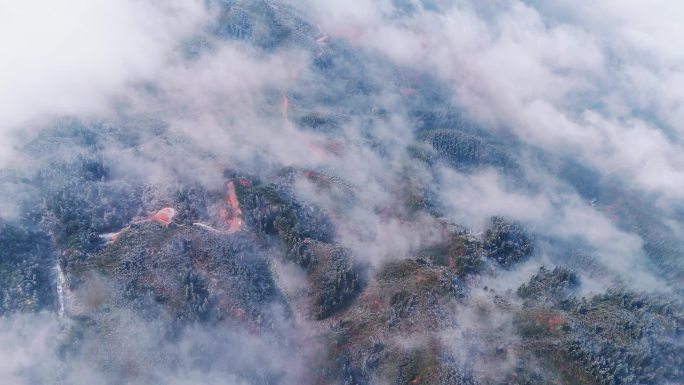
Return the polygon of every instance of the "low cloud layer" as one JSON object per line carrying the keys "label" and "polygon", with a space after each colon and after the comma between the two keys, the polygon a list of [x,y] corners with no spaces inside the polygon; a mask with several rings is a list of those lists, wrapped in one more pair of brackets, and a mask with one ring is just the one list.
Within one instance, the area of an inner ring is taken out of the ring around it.
{"label": "low cloud layer", "polygon": [[180,2],[128,1],[113,3],[98,1],[63,0],[57,1],[30,0],[22,2],[5,2],[0,7],[0,44],[2,51],[0,62],[2,90],[0,94],[0,131],[5,139],[0,150],[0,158],[4,162],[12,161],[12,145],[22,144],[17,139],[33,135],[36,125],[46,124],[52,118],[68,115],[87,117],[111,117],[116,99],[129,91],[131,86],[147,81],[179,54],[180,42],[193,36],[208,19],[209,12],[200,1]]}
{"label": "low cloud layer", "polygon": [[[684,55],[674,42],[684,35],[682,7],[661,1],[660,6],[611,1],[589,7],[566,1],[313,1],[125,1],[30,0],[0,5],[0,225],[30,223],[49,233],[67,196],[81,180],[65,176],[83,164],[88,176],[83,199],[69,206],[82,210],[105,204],[97,229],[110,235],[148,220],[149,214],[176,201],[196,199],[182,215],[189,221],[219,218],[227,177],[237,177],[245,190],[263,180],[314,220],[330,220],[330,236],[357,259],[366,284],[388,263],[402,261],[456,233],[479,243],[492,216],[522,224],[537,244],[529,261],[509,269],[487,263],[488,278],[469,277],[465,286],[514,290],[542,266],[567,264],[578,271],[584,295],[616,287],[656,293],[680,291],[684,181],[684,92]],[[268,309],[274,326],[258,339],[249,327],[191,327],[170,343],[165,324],[120,308],[99,315],[112,330],[83,337],[80,352],[62,352],[66,338],[79,338],[72,319],[44,313],[7,315],[0,319],[0,358],[0,383],[112,383],[112,369],[137,371],[149,384],[266,383],[278,373],[289,384],[310,380],[307,364],[322,355],[322,328],[297,311],[306,306],[307,274],[314,272],[280,260],[286,252],[268,243],[272,266],[292,309]],[[477,325],[482,307],[496,313],[495,296],[485,291],[454,311],[456,325],[445,332],[443,340],[477,349],[481,334],[495,328],[506,345],[520,342],[511,330],[512,314],[498,315],[486,326]],[[481,361],[475,367],[475,374],[499,380],[512,370],[516,357],[510,356],[500,373]],[[109,350],[99,350],[99,344],[119,335],[127,338]],[[576,262],[580,255],[600,267],[600,274]],[[50,258],[50,267],[74,251],[68,247]],[[453,354],[463,361],[472,357],[460,349]]]}
{"label": "low cloud layer", "polygon": [[666,41],[674,41],[682,33],[679,21],[682,9],[677,6],[661,6],[658,16],[636,3],[606,3],[596,8],[562,2],[490,2],[479,4],[462,1],[439,4],[437,12],[425,2],[409,2],[410,12],[401,13],[388,2],[350,7],[304,1],[296,3],[310,10],[316,20],[331,32],[344,37],[356,45],[386,55],[396,64],[433,75],[448,82],[456,103],[481,124],[500,130],[512,130],[522,141],[548,150],[578,157],[605,173],[616,173],[626,180],[647,191],[655,192],[666,198],[681,199],[681,143],[679,132],[680,96],[676,92],[682,58],[678,50]]}

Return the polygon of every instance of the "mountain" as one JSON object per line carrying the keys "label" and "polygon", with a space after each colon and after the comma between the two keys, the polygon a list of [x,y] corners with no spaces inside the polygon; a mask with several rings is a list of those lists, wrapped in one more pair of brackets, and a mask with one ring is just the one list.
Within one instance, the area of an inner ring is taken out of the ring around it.
{"label": "mountain", "polygon": [[[16,160],[0,168],[0,319],[8,364],[0,369],[2,383],[27,384],[673,384],[684,383],[684,304],[681,217],[671,204],[586,161],[528,141],[504,127],[493,127],[462,104],[438,73],[415,67],[365,46],[358,24],[327,32],[304,2],[236,1],[206,2],[208,21],[182,41],[159,73],[114,98],[114,112],[100,116],[64,114],[40,123],[17,149]],[[385,19],[413,21],[445,11],[440,2],[393,2]]]}

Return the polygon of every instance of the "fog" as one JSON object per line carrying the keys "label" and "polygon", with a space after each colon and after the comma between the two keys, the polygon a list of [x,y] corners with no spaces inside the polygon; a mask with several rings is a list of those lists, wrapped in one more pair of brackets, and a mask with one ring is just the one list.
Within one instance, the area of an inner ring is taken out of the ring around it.
{"label": "fog", "polygon": [[[0,225],[40,228],[50,240],[35,264],[50,283],[43,300],[25,300],[31,310],[6,311],[0,319],[0,382],[16,384],[228,384],[313,383],[317,366],[327,359],[327,321],[314,320],[302,310],[310,306],[306,270],[284,259],[288,252],[275,243],[264,245],[244,236],[225,248],[245,254],[246,265],[273,272],[274,293],[257,316],[270,326],[220,321],[182,327],[166,307],[142,310],[129,305],[119,276],[94,279],[99,286],[77,293],[81,277],[67,278],[69,288],[63,288],[53,268],[80,251],[59,244],[69,237],[53,229],[67,226],[58,214],[73,192],[78,210],[98,212],[87,226],[103,234],[143,232],[150,214],[164,207],[176,207],[180,195],[192,201],[178,211],[190,228],[195,220],[210,228],[227,215],[217,209],[225,200],[226,175],[242,177],[246,185],[278,180],[312,217],[325,216],[333,229],[330,244],[351,251],[369,287],[387,264],[408,260],[425,248],[448,239],[448,226],[460,226],[468,237],[481,237],[493,216],[522,224],[536,244],[530,259],[509,269],[488,262],[482,277],[470,277],[469,289],[515,290],[543,266],[567,265],[576,270],[584,296],[616,288],[679,296],[682,289],[682,212],[684,193],[683,103],[684,53],[676,44],[684,34],[681,24],[684,8],[668,1],[646,6],[638,2],[610,1],[590,7],[570,1],[310,1],[155,1],[30,0],[0,4]],[[448,307],[453,324],[439,333],[449,352],[478,379],[501,380],[514,369],[517,355],[491,361],[474,352],[492,329],[506,347],[521,343],[511,326],[513,313],[497,314],[481,325],[482,308],[491,309],[495,297],[484,290]],[[458,130],[474,159],[450,158],[439,142],[448,130]],[[85,182],[72,171],[80,161],[106,169]],[[171,237],[158,247],[175,254],[183,242]],[[67,309],[61,317],[55,297],[67,289]],[[599,268],[575,262],[576,255],[590,255]],[[148,280],[164,281],[178,272],[171,268]],[[216,283],[209,288],[230,299],[232,291]],[[107,250],[93,249],[83,254],[107,256]],[[179,225],[184,237],[197,236]],[[1,256],[12,261],[13,249]]]}

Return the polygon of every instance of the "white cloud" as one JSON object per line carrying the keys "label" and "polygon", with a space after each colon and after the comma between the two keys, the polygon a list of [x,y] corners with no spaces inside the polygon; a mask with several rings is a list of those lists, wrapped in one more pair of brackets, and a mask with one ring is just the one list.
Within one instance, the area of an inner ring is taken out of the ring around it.
{"label": "white cloud", "polygon": [[[574,193],[560,188],[549,176],[542,177],[539,191],[534,192],[518,190],[510,187],[506,180],[497,173],[491,170],[469,175],[458,173],[447,169],[442,172],[441,198],[445,205],[450,219],[476,230],[482,229],[488,219],[493,216],[502,216],[522,222],[532,233],[557,239],[567,239],[580,240],[586,244],[597,259],[612,271],[618,273],[625,283],[641,290],[667,290],[667,286],[660,282],[652,273],[645,270],[647,263],[642,247],[642,239],[636,235],[619,229],[613,221],[584,201]],[[552,251],[541,249],[541,253]]]}
{"label": "white cloud", "polygon": [[[681,174],[681,135],[684,131],[684,95],[678,86],[684,78],[684,55],[675,42],[684,37],[684,29],[681,22],[684,6],[662,0],[658,6],[636,1],[610,1],[592,5],[558,0],[551,2],[492,1],[485,3],[458,1],[444,7],[442,14],[421,10],[408,16],[398,17],[385,2],[359,15],[350,11],[331,11],[343,2],[326,3],[294,1],[307,7],[324,29],[367,49],[383,53],[398,65],[410,67],[438,77],[451,86],[456,101],[473,117],[489,127],[512,130],[524,141],[551,151],[579,157],[605,173],[614,172],[636,187],[674,199],[684,198]],[[353,24],[355,34],[347,32]]]}
{"label": "white cloud", "polygon": [[[342,150],[335,156],[321,149],[326,144],[324,135],[298,130],[287,115],[299,107],[287,96],[290,91],[340,86],[332,80],[318,78],[309,68],[314,53],[296,49],[260,50],[243,43],[206,38],[211,48],[189,61],[180,52],[181,43],[203,30],[210,13],[203,1],[104,0],[33,0],[0,2],[0,166],[18,158],[11,148],[52,116],[114,117],[114,99],[132,115],[160,117],[170,126],[163,136],[141,131],[142,145],[121,151],[116,142],[104,151],[116,160],[115,171],[127,176],[149,173],[162,180],[174,172],[211,185],[221,178],[223,168],[258,160],[264,163],[323,169],[350,182],[355,190],[354,203],[339,202],[339,196],[320,194],[310,183],[297,184],[298,195],[335,213],[341,242],[375,265],[392,258],[403,258],[442,236],[438,221],[428,215],[410,219],[401,207],[406,181],[427,184],[435,182],[420,170],[410,170],[405,178],[406,145],[411,142],[411,128],[399,117],[362,123],[352,118],[341,125]],[[454,102],[481,125],[492,130],[510,130],[524,142],[555,154],[574,156],[605,174],[617,176],[631,186],[674,200],[684,198],[684,125],[684,54],[675,43],[684,38],[682,6],[664,1],[657,6],[636,1],[609,1],[589,6],[574,2],[456,1],[442,5],[442,14],[423,9],[408,15],[399,15],[390,2],[290,0],[308,12],[331,39],[345,39],[353,47],[380,53],[397,65],[435,76],[452,91]],[[490,216],[502,215],[525,223],[533,232],[569,239],[581,238],[594,248],[598,260],[644,289],[660,287],[655,279],[643,270],[642,239],[621,229],[579,197],[559,187],[550,175],[539,176],[540,190],[533,192],[511,188],[499,174],[490,170],[468,174],[442,170],[439,194],[452,220],[478,230]],[[10,333],[0,333],[0,356],[7,359],[0,366],[0,381],[17,383],[37,356],[54,366],[54,319],[17,317],[0,321]],[[290,350],[271,350],[268,341],[230,333],[222,340],[241,346],[213,345],[218,357],[238,357],[247,349],[246,362],[261,364],[265,357],[275,362],[275,367],[297,378],[300,367],[290,367]],[[160,344],[154,327],[133,318],[114,332],[141,344],[139,352],[120,346],[121,354],[153,367],[156,361],[143,356]],[[193,383],[211,380],[214,374],[195,370],[192,354],[188,354],[178,377],[170,374],[169,383]],[[388,88],[364,100],[364,108],[397,106]],[[518,272],[496,279],[507,288],[519,285],[532,270],[535,260]],[[281,274],[282,283],[295,292],[304,285],[302,273]],[[14,206],[0,199],[0,217],[18,216]],[[367,141],[366,130],[387,149],[381,156]],[[475,325],[472,311],[462,312],[460,323]],[[85,377],[96,365],[86,359],[79,374]],[[511,324],[505,316],[487,327],[491,330]],[[196,331],[205,346],[216,342],[211,335]],[[163,346],[171,351],[197,346],[189,344],[182,346]],[[13,193],[22,188],[9,185],[2,189]],[[306,365],[306,355],[296,363]]]}
{"label": "white cloud", "polygon": [[56,116],[67,115],[91,116],[110,113],[112,106],[111,98],[123,92],[133,83],[144,81],[154,74],[169,58],[182,40],[188,38],[207,18],[207,10],[201,1],[173,1],[167,2],[126,0],[114,2],[101,0],[26,0],[26,1],[0,1],[0,108],[0,134],[3,138],[0,154],[0,161],[9,161],[13,155],[10,151],[12,145],[40,120]]}

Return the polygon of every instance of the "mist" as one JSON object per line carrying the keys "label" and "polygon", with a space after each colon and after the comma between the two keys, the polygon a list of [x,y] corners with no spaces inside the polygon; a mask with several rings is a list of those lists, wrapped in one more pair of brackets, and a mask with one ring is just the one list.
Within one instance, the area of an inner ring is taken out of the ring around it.
{"label": "mist", "polygon": [[[614,301],[645,303],[613,316],[621,322],[648,308],[657,342],[650,357],[668,368],[654,383],[673,383],[682,376],[670,361],[684,346],[681,336],[684,162],[681,136],[683,53],[676,46],[683,8],[666,2],[646,8],[635,2],[610,2],[590,7],[565,1],[271,1],[29,1],[0,4],[0,268],[2,281],[0,381],[15,384],[159,384],[439,383],[514,383],[519,378],[572,383],[572,370],[544,370],[551,364],[528,347],[548,344],[539,330],[573,347],[588,334],[610,340],[586,315],[586,308],[612,308]],[[573,368],[601,383],[588,352]],[[627,377],[617,365],[601,372]],[[625,342],[626,348],[641,347],[641,342]]]}

